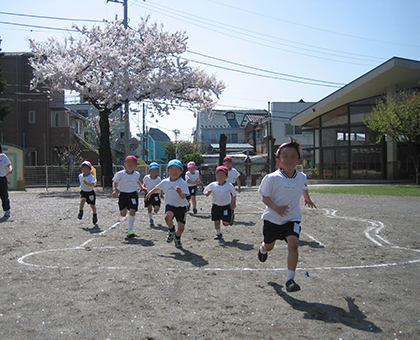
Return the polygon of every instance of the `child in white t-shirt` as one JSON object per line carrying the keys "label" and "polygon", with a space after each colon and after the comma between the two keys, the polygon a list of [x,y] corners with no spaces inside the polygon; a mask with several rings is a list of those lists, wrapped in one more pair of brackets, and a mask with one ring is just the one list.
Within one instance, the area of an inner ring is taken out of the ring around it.
{"label": "child in white t-shirt", "polygon": [[8,219],[11,215],[10,210],[10,202],[8,192],[8,186],[7,175],[12,174],[13,172],[13,168],[11,162],[5,153],[3,153],[3,149],[0,144],[0,194],[2,202],[2,207],[4,211],[4,217]]}
{"label": "child in white t-shirt", "polygon": [[[182,179],[183,167],[181,161],[174,159],[169,161],[167,169],[169,176],[170,177],[163,180],[153,189],[148,192],[144,200],[149,200],[151,196],[159,190],[163,191],[165,195],[165,220],[169,228],[169,229],[166,241],[169,243],[175,239],[175,248],[182,248],[181,237],[185,227],[187,208],[188,203],[185,197],[190,193],[186,182]],[[173,222],[174,216],[177,222],[177,229],[176,231]]]}
{"label": "child in white t-shirt", "polygon": [[306,174],[299,172],[295,169],[301,160],[301,148],[300,144],[292,139],[291,142],[282,144],[277,151],[277,157],[276,161],[278,170],[265,176],[259,188],[264,203],[267,207],[263,213],[262,218],[264,222],[263,229],[264,240],[262,243],[258,253],[258,257],[261,262],[266,262],[268,255],[268,251],[272,250],[277,239],[283,240],[287,241],[288,253],[287,263],[288,269],[286,280],[286,290],[289,292],[299,291],[300,287],[294,280],[296,268],[298,260],[298,242],[301,229],[300,224],[302,218],[300,208],[300,199],[303,193],[305,204],[312,208],[316,208],[315,204],[311,201],[306,184]]}
{"label": "child in white t-shirt", "polygon": [[[159,172],[159,164],[153,161],[149,166],[149,174],[143,178],[143,183],[144,189],[146,193],[151,190],[157,185],[161,182],[161,178],[158,176]],[[148,214],[150,226],[152,227],[154,226],[153,213],[153,209],[156,214],[159,210],[161,205],[161,197],[163,200],[163,195],[162,191],[160,191],[151,195],[150,199],[146,201],[144,205],[148,210]]]}
{"label": "child in white t-shirt", "polygon": [[196,193],[197,189],[197,185],[203,184],[202,183],[200,177],[200,173],[196,166],[195,162],[192,161],[187,164],[187,170],[188,170],[185,175],[185,180],[189,188],[189,195],[186,197],[189,204],[188,205],[188,211],[190,207],[190,200],[192,201],[193,205],[193,213],[196,214],[197,212]]}
{"label": "child in white t-shirt", "polygon": [[212,195],[212,203],[211,218],[214,223],[216,231],[216,235],[214,239],[222,241],[223,239],[220,220],[226,227],[231,221],[231,215],[236,206],[236,198],[237,194],[235,189],[231,183],[227,182],[228,170],[225,166],[218,166],[216,169],[216,181],[213,182],[206,186],[203,192],[206,196]]}
{"label": "child in white t-shirt", "polygon": [[78,219],[82,219],[83,215],[83,210],[85,203],[90,204],[93,214],[92,223],[96,224],[98,220],[97,216],[96,205],[96,196],[95,192],[93,188],[97,181],[91,172],[92,166],[89,161],[83,161],[81,165],[81,169],[82,173],[79,174],[80,189],[82,190],[80,192],[81,198],[79,210]]}
{"label": "child in white t-shirt", "polygon": [[113,178],[113,197],[116,198],[118,194],[117,189],[120,193],[118,202],[121,216],[125,217],[129,209],[129,216],[128,225],[127,238],[133,238],[135,235],[132,230],[134,224],[136,211],[138,211],[138,190],[144,190],[144,189],[140,181],[140,173],[134,170],[137,166],[137,157],[130,155],[126,157],[124,164],[125,169],[117,172]]}
{"label": "child in white t-shirt", "polygon": [[[228,170],[228,175],[227,182],[231,183],[233,186],[238,185],[238,193],[241,193],[241,185],[239,177],[240,175],[239,171],[235,168],[233,166],[233,162],[232,157],[228,156],[225,156],[223,160],[223,164]],[[234,221],[235,213],[234,215],[234,210],[232,210],[232,217],[229,225],[233,225]]]}

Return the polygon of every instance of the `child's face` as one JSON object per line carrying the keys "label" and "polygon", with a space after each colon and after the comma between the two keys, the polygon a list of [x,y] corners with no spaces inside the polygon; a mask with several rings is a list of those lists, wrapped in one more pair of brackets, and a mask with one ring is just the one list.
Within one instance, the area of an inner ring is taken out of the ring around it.
{"label": "child's face", "polygon": [[152,169],[150,169],[149,172],[152,178],[156,178],[158,176],[159,170],[160,169],[154,168]]}
{"label": "child's face", "polygon": [[282,168],[287,171],[293,171],[298,164],[300,164],[301,159],[296,149],[292,147],[285,147],[280,150],[279,158],[277,160],[278,167]]}
{"label": "child's face", "polygon": [[224,165],[224,166],[228,168],[229,171],[232,167],[233,163],[229,162],[226,162],[222,164]]}
{"label": "child's face", "polygon": [[227,175],[224,171],[223,171],[220,170],[216,172],[216,180],[219,184],[223,184],[226,181]]}
{"label": "child's face", "polygon": [[191,174],[194,174],[196,170],[195,167],[189,167],[188,170]]}
{"label": "child's face", "polygon": [[136,169],[137,163],[133,160],[130,159],[125,161],[124,165],[127,171],[128,170],[130,172],[134,171],[135,167]]}
{"label": "child's face", "polygon": [[90,174],[91,170],[87,165],[82,165],[81,169],[82,173],[86,176]]}
{"label": "child's face", "polygon": [[183,170],[179,167],[175,165],[171,165],[168,169],[168,173],[171,179],[176,179],[180,177],[182,173]]}

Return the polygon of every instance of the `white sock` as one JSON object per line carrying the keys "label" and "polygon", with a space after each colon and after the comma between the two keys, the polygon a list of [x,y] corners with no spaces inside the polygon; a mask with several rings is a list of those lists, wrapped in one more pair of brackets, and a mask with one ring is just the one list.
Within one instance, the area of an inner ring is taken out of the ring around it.
{"label": "white sock", "polygon": [[131,216],[130,214],[128,224],[128,231],[132,231],[135,219],[135,216]]}
{"label": "white sock", "polygon": [[294,279],[295,275],[295,271],[290,270],[288,270],[287,274],[286,281],[287,283],[290,279]]}
{"label": "white sock", "polygon": [[153,213],[148,213],[149,220],[150,219],[152,219],[153,215]]}
{"label": "white sock", "polygon": [[222,234],[222,232],[221,227],[220,229],[216,229],[216,234],[218,235]]}
{"label": "white sock", "polygon": [[262,245],[261,244],[260,249],[261,254],[265,254],[268,252],[264,250]]}

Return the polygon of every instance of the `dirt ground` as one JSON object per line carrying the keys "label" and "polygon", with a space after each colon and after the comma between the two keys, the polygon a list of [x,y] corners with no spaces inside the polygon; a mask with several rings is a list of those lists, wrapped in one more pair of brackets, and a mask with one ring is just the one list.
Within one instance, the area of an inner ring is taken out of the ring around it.
{"label": "dirt ground", "polygon": [[420,335],[420,234],[420,198],[399,197],[313,194],[312,198],[319,209],[304,209],[300,245],[300,257],[296,279],[302,288],[301,292],[287,293],[284,287],[287,251],[285,243],[278,242],[265,264],[257,260],[257,251],[262,238],[261,213],[264,207],[256,190],[247,190],[239,194],[235,225],[223,228],[224,242],[213,240],[215,233],[210,217],[210,198],[198,197],[198,215],[188,215],[185,233],[182,238],[184,249],[180,250],[165,241],[167,231],[162,212],[155,216],[156,227],[150,228],[145,210],[141,208],[137,215],[134,230],[138,236],[131,240],[124,239],[128,221],[119,217],[117,201],[109,193],[97,189],[98,225],[93,227],[90,208],[85,208],[85,217],[81,222],[77,218],[79,199],[78,191],[32,189],[25,192],[11,192],[12,217],[0,219],[0,265],[0,339],[368,339],[419,339]]}

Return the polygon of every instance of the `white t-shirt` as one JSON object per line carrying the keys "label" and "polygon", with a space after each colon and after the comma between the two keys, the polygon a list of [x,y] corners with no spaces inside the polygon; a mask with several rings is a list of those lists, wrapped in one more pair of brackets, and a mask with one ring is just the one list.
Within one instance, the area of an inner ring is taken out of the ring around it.
{"label": "white t-shirt", "polygon": [[258,190],[261,195],[268,197],[278,206],[289,205],[289,210],[287,215],[281,216],[267,206],[262,215],[262,219],[280,225],[290,221],[300,222],[301,220],[300,199],[303,193],[303,190],[307,190],[306,181],[306,174],[296,171],[293,177],[290,178],[280,169],[265,176]]}
{"label": "white t-shirt", "polygon": [[84,176],[83,172],[79,174],[80,189],[83,191],[89,192],[94,190],[94,186],[90,186],[84,183],[84,179],[87,183],[89,183],[93,184],[97,182],[96,178],[91,174],[87,175],[89,176]]}
{"label": "white t-shirt", "polygon": [[143,183],[147,190],[149,191],[151,190],[156,186],[162,181],[160,177],[158,176],[156,176],[153,180],[150,174],[147,175],[143,177]]}
{"label": "white t-shirt", "polygon": [[196,169],[194,174],[189,171],[186,172],[185,176],[185,180],[187,183],[187,185],[190,187],[195,186],[198,184],[189,183],[187,181],[189,180],[194,182],[197,181],[200,175],[199,171],[197,170]]}
{"label": "white t-shirt", "polygon": [[240,174],[236,169],[232,167],[228,172],[228,176],[226,180],[228,182],[232,184],[233,184],[237,181],[236,180],[240,175]]}
{"label": "white t-shirt", "polygon": [[184,194],[189,195],[189,190],[187,185],[185,181],[181,177],[174,181],[171,181],[169,177],[162,180],[156,187],[164,192],[165,196],[165,204],[170,205],[176,207],[184,207],[188,205],[188,203],[186,199],[181,198],[179,194],[175,190],[178,185]]}
{"label": "white t-shirt", "polygon": [[203,192],[205,194],[211,189],[212,191],[210,195],[212,196],[212,204],[214,204],[220,206],[225,206],[230,204],[231,202],[231,197],[237,195],[237,193],[235,189],[232,184],[226,181],[225,183],[221,185],[216,181],[213,182],[206,186]]}
{"label": "white t-shirt", "polygon": [[125,170],[118,171],[114,176],[112,180],[118,184],[118,189],[120,192],[129,193],[134,192],[139,189],[139,184],[136,182],[140,180],[140,173],[136,171],[134,171],[130,174],[124,169]]}
{"label": "white t-shirt", "polygon": [[4,153],[0,153],[0,177],[4,177],[8,175],[9,171],[9,169],[8,165],[11,164],[11,163],[8,157]]}

